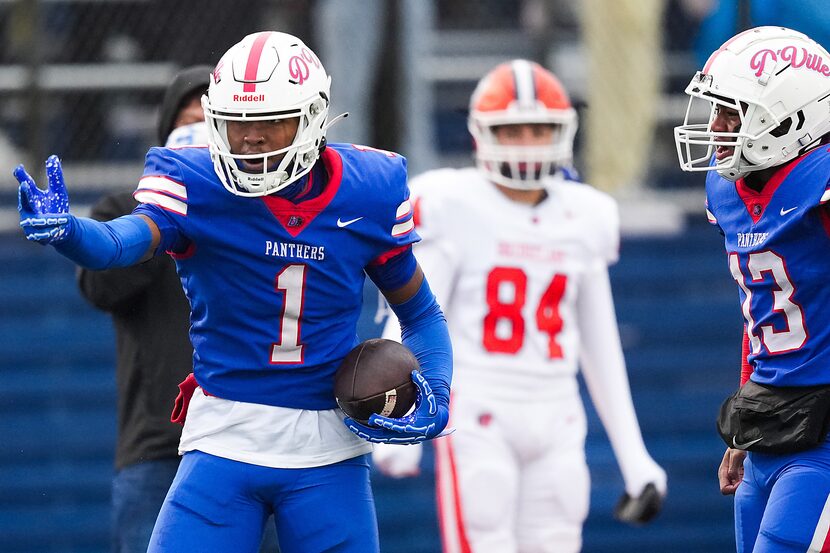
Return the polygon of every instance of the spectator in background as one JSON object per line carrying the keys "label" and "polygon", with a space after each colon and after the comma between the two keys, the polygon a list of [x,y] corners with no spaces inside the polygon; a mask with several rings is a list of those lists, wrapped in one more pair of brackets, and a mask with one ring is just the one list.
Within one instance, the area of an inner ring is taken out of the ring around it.
{"label": "spectator in background", "polygon": [[[172,259],[168,256],[159,256],[135,267],[97,271],[78,269],[78,279],[81,292],[94,306],[111,314],[116,331],[118,428],[112,493],[114,526],[112,549],[114,553],[142,553],[146,551],[157,515],[179,465],[178,445],[182,427],[170,422],[170,415],[178,385],[192,370],[192,349],[189,337],[190,306],[184,294]],[[208,142],[200,98],[207,90],[212,67],[200,64],[181,71],[168,86],[161,107],[158,125],[158,142],[169,147],[184,147]],[[130,190],[106,195],[92,209],[91,218],[103,221],[131,213],[138,204]],[[269,532],[265,551],[276,551],[274,534]]]}
{"label": "spectator in background", "polygon": [[[610,196],[567,178],[562,169],[570,164],[577,119],[566,92],[554,74],[524,59],[497,66],[479,82],[470,102],[469,128],[476,146],[477,168],[435,170],[412,180],[418,231],[423,238],[415,251],[446,313],[456,359],[450,417],[458,432],[435,443],[439,513],[444,550],[479,553],[576,552],[582,548],[582,525],[588,512],[590,482],[585,457],[586,418],[576,377],[579,360],[593,403],[603,422],[625,480],[625,492],[616,515],[625,522],[645,523],[659,512],[666,489],[666,474],[646,450],[632,403],[608,276],[608,266],[617,260],[619,235],[617,205]],[[417,475],[420,448],[380,444],[373,455],[380,471],[395,477]],[[390,318],[384,337],[399,338],[398,322]]]}

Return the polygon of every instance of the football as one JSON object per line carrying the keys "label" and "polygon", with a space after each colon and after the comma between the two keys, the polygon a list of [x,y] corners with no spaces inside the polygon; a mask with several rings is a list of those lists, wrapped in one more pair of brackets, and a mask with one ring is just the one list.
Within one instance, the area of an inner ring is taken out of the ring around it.
{"label": "football", "polygon": [[411,370],[420,370],[416,358],[407,347],[395,341],[386,339],[371,339],[361,343],[348,353],[336,371],[334,385],[335,396],[339,407],[349,416],[365,424],[373,413],[387,417],[398,418],[406,414],[414,404],[418,390],[411,378]]}

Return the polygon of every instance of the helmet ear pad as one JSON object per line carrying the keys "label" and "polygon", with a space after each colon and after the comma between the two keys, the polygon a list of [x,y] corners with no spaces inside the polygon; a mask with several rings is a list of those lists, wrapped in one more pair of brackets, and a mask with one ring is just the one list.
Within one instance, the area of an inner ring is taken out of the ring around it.
{"label": "helmet ear pad", "polygon": [[[322,95],[309,104],[307,116],[301,117],[300,124],[298,128],[298,136],[309,131],[313,131],[314,139],[308,143],[298,151],[295,161],[301,168],[310,168],[316,161],[326,144],[325,137],[325,130],[326,118],[322,119],[318,117],[320,113],[328,112],[329,103],[327,98]],[[313,128],[316,124],[317,128]]]}
{"label": "helmet ear pad", "polygon": [[[820,130],[815,133],[803,132],[808,120],[804,109],[800,109],[763,134],[759,139],[747,141],[742,152],[744,158],[752,165],[760,165],[768,163],[771,157],[775,158],[775,153],[780,153],[780,164],[796,157],[803,149],[811,146],[830,130],[830,126],[824,125],[824,133]],[[810,105],[806,109],[810,111]],[[812,106],[813,110],[817,106]]]}

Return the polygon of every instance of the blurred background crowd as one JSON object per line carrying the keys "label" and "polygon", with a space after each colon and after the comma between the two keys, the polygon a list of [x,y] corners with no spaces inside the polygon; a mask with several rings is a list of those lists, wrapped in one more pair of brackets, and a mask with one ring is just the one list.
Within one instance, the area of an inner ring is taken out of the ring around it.
{"label": "blurred background crowd", "polygon": [[[823,0],[178,0],[0,0],[0,315],[0,552],[107,552],[114,429],[114,350],[110,320],[79,298],[72,264],[23,240],[17,227],[15,165],[23,161],[37,178],[44,159],[53,152],[62,158],[75,212],[81,214],[104,193],[132,188],[141,174],[144,155],[156,139],[157,111],[165,86],[181,67],[199,63],[214,64],[222,53],[246,34],[260,30],[281,30],[300,36],[317,52],[332,77],[333,115],[349,110],[351,116],[331,129],[330,140],[367,144],[405,154],[412,175],[439,166],[470,166],[472,146],[466,126],[467,101],[477,80],[497,63],[518,57],[534,59],[557,74],[571,94],[580,116],[574,162],[583,179],[620,199],[623,228],[621,262],[611,271],[635,403],[648,447],[669,474],[669,494],[663,515],[646,529],[626,528],[610,516],[622,483],[600,425],[592,414],[587,453],[593,481],[591,514],[585,528],[585,551],[733,551],[731,500],[719,495],[715,473],[723,450],[713,429],[717,405],[738,384],[741,320],[716,230],[706,228],[703,212],[703,177],[678,170],[672,131],[686,109],[685,85],[711,52],[739,29],[777,23],[806,33],[826,47],[830,46],[830,13]],[[383,550],[404,553],[439,551],[437,529],[400,525],[405,513],[435,511],[429,458],[421,477],[400,483],[375,476]],[[376,334],[378,323],[371,308],[360,329],[365,338]]]}

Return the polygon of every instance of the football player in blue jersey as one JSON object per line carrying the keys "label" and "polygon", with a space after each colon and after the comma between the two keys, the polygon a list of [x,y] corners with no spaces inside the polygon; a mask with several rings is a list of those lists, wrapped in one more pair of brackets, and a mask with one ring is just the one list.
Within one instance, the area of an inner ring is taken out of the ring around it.
{"label": "football player in blue jersey", "polygon": [[[226,52],[214,69],[202,103],[209,132],[209,147],[152,148],[147,155],[144,172],[134,196],[141,203],[132,214],[106,222],[71,216],[60,163],[54,155],[46,161],[48,188],[40,191],[21,165],[13,172],[20,183],[19,206],[22,227],[28,239],[49,245],[80,265],[92,269],[127,266],[166,252],[173,256],[190,306],[194,372],[182,384],[174,418],[184,424],[179,451],[184,456],[153,531],[149,552],[217,551],[256,552],[267,516],[274,513],[282,553],[344,552],[363,553],[379,550],[375,511],[369,480],[370,442],[415,443],[437,437],[447,424],[452,355],[445,320],[410,249],[417,239],[407,186],[405,159],[396,154],[350,144],[326,144],[330,80],[317,56],[296,37],[275,31],[249,35]],[[342,358],[354,347],[365,273],[381,289],[401,321],[404,342],[417,357],[422,371],[412,375],[419,392],[414,412],[399,420],[372,415],[367,426],[346,417],[335,405],[332,377]]]}
{"label": "football player in blue jersey", "polygon": [[717,428],[728,446],[718,473],[721,493],[735,495],[736,546],[739,553],[830,551],[830,442],[827,438],[830,409],[830,291],[826,283],[830,257],[830,146],[830,53],[805,35],[782,27],[759,27],[739,33],[714,52],[686,89],[691,98],[684,123],[674,131],[681,168],[687,171],[706,171],[707,218],[723,233],[730,272],[736,281],[745,322],[741,387],[722,405]]}

